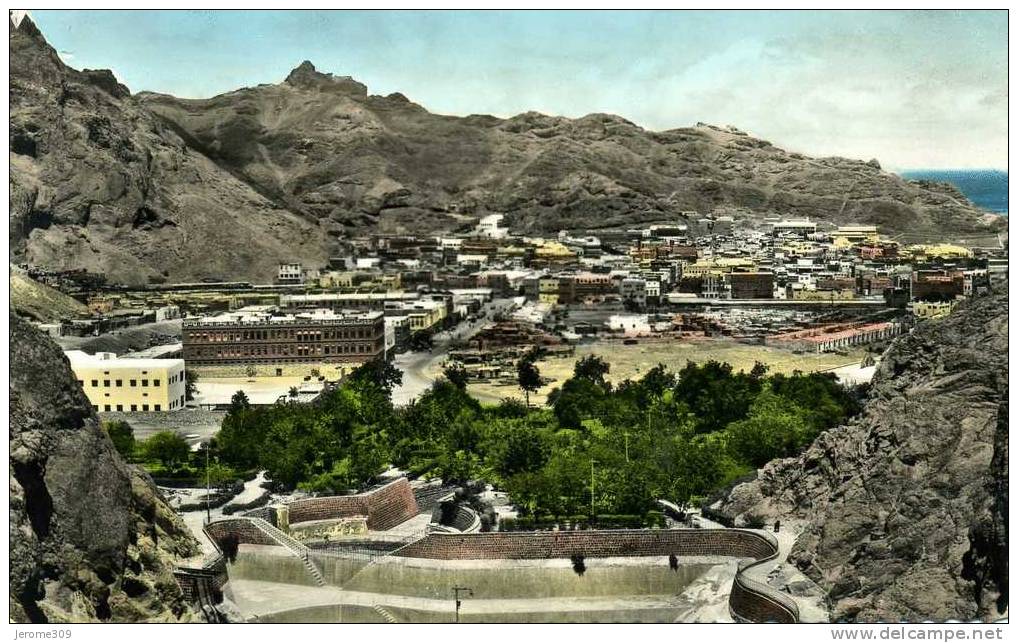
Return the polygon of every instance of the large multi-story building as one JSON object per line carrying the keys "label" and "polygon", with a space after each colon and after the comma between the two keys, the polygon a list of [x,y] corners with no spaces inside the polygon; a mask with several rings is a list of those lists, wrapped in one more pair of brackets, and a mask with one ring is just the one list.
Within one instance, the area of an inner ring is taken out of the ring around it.
{"label": "large multi-story building", "polygon": [[67,351],[66,355],[78,381],[96,412],[158,412],[179,410],[185,406],[185,362],[181,359],[154,359],[120,358],[114,353],[99,353],[92,355],[79,351]]}
{"label": "large multi-story building", "polygon": [[380,356],[384,353],[385,329],[384,314],[379,311],[348,311],[337,313],[325,309],[293,314],[281,314],[273,307],[252,307],[211,317],[185,319],[182,324],[184,355],[188,363],[203,366],[253,364],[364,363]]}

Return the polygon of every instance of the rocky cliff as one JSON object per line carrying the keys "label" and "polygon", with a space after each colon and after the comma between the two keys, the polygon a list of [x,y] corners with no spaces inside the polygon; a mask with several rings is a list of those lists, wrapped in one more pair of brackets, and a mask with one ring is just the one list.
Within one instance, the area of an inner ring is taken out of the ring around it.
{"label": "rocky cliff", "polygon": [[177,515],[168,507],[147,475],[123,462],[103,430],[61,351],[42,333],[13,313],[10,317],[10,605],[12,622],[175,621],[196,619],[183,600],[172,574],[175,559],[199,554],[198,544]]}
{"label": "rocky cliff", "polygon": [[483,115],[456,117],[433,114],[398,93],[378,97],[354,79],[323,73],[304,61],[282,83],[246,88],[200,101],[148,93],[133,95],[107,71],[68,69],[28,18],[11,27],[11,258],[49,268],[89,268],[122,282],[209,277],[267,279],[281,259],[319,263],[347,237],[370,232],[421,232],[464,228],[487,212],[506,212],[508,225],[519,231],[628,227],[642,222],[673,221],[684,211],[732,207],[752,213],[809,216],[834,223],[876,223],[887,231],[961,238],[1002,230],[1007,222],[980,211],[949,185],[910,182],[881,170],[878,163],[835,158],[806,158],[739,131],[702,125],[659,132],[649,131],[615,115],[591,114],[575,120],[529,112],[507,119]]}
{"label": "rocky cliff", "polygon": [[325,238],[316,224],[299,217],[257,191],[185,143],[172,129],[143,107],[107,70],[75,70],[65,66],[28,17],[10,26],[10,220],[11,260],[57,270],[82,268],[107,275],[111,280],[136,284],[167,279],[177,280],[246,277],[267,280],[274,276],[278,263],[299,257],[311,263],[326,259]]}
{"label": "rocky cliff", "polygon": [[826,432],[800,457],[772,462],[760,471],[755,481],[737,486],[716,508],[741,523],[751,518],[806,524],[789,560],[828,591],[833,621],[869,622],[996,618],[1007,611],[1008,389],[1007,295],[1005,283],[1002,293],[973,301],[945,319],[925,322],[892,344],[879,367],[864,412],[847,425]]}

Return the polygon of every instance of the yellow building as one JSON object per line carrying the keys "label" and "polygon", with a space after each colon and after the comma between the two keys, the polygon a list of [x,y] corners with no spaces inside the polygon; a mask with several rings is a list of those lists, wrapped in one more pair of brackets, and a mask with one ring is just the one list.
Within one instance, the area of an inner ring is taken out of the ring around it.
{"label": "yellow building", "polygon": [[576,253],[557,241],[542,241],[537,244],[535,252],[535,258],[547,261],[568,261],[576,258]]}
{"label": "yellow building", "polygon": [[119,358],[113,353],[100,353],[89,355],[81,351],[67,351],[66,355],[78,381],[96,412],[159,412],[180,410],[185,404],[185,388],[184,359],[141,359]]}
{"label": "yellow building", "polygon": [[973,256],[973,252],[967,248],[950,244],[935,244],[925,245],[921,244],[919,245],[911,245],[904,251],[904,255],[916,258],[942,258],[946,259],[955,258],[967,258]]}
{"label": "yellow building", "polygon": [[840,226],[830,234],[834,247],[847,247],[855,244],[864,243],[877,243],[879,240],[878,227],[874,225],[856,225],[852,226]]}
{"label": "yellow building", "polygon": [[936,302],[930,301],[915,301],[910,304],[911,310],[916,317],[924,319],[933,319],[943,317],[951,313],[961,300],[953,300],[951,301]]}

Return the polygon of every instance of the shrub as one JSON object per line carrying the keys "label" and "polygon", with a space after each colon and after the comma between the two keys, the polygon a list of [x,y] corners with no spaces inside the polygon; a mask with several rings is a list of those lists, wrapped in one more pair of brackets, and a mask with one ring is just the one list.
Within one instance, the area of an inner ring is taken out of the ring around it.
{"label": "shrub", "polygon": [[572,567],[575,573],[580,576],[583,576],[586,570],[584,555],[578,554],[571,556]]}

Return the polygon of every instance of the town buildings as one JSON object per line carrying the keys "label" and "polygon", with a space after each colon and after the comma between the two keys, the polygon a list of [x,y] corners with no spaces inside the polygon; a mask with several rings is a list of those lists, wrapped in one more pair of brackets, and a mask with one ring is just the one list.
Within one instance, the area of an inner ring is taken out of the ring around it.
{"label": "town buildings", "polygon": [[78,381],[96,412],[152,412],[175,411],[185,407],[185,378],[184,359],[174,359],[122,358],[113,353],[103,352],[90,355],[80,351],[66,351],[66,355]]}
{"label": "town buildings", "polygon": [[204,366],[231,365],[333,363],[363,363],[382,356],[385,348],[385,323],[383,313],[378,311],[346,311],[338,313],[326,310],[282,314],[272,307],[252,307],[214,316],[184,319],[182,328],[185,359],[189,365]]}

